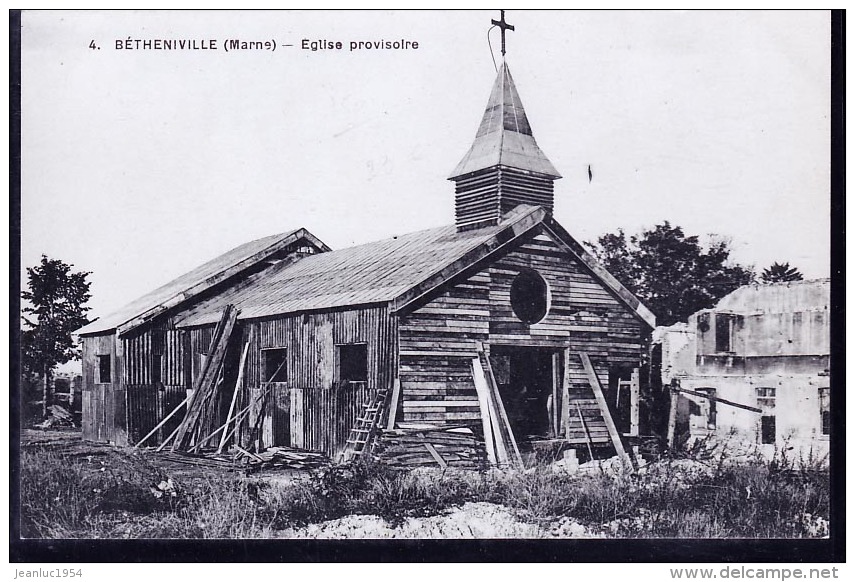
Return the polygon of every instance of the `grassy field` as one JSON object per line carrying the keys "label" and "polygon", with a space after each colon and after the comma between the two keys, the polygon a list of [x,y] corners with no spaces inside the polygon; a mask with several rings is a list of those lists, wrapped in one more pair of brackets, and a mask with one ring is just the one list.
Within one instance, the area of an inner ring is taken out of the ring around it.
{"label": "grassy field", "polygon": [[829,472],[814,460],[796,461],[779,457],[772,461],[752,459],[738,463],[701,461],[693,458],[669,459],[650,464],[635,474],[589,472],[583,475],[554,472],[548,465],[524,472],[457,472],[434,470],[396,471],[375,463],[359,463],[316,471],[303,478],[286,481],[249,478],[229,473],[178,477],[167,474],[141,452],[118,449],[106,456],[65,456],[46,447],[24,448],[21,459],[21,529],[23,537],[46,538],[250,538],[273,537],[283,530],[351,515],[377,515],[394,526],[408,519],[435,515],[468,502],[486,502],[506,506],[522,521],[542,524],[570,517],[595,534],[610,537],[795,538],[828,536],[829,504]]}

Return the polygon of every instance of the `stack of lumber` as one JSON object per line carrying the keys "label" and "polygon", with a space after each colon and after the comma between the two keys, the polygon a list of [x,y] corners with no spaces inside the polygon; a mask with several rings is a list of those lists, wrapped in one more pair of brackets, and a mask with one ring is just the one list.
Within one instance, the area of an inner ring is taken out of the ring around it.
{"label": "stack of lumber", "polygon": [[400,429],[383,431],[380,437],[378,448],[381,462],[394,467],[438,466],[443,468],[448,467],[471,469],[482,469],[487,467],[486,451],[483,442],[470,431],[462,432],[437,427],[436,429]]}
{"label": "stack of lumber", "polygon": [[260,453],[253,453],[236,447],[240,454],[240,458],[249,469],[257,469],[286,468],[295,469],[315,469],[329,464],[330,460],[326,454],[320,452],[297,449],[286,447],[271,447]]}
{"label": "stack of lumber", "polygon": [[324,466],[329,463],[329,459],[324,453],[283,447],[272,447],[260,453],[253,453],[238,446],[232,446],[228,452],[220,453],[213,451],[205,451],[197,454],[177,451],[166,451],[157,453],[158,459],[170,462],[228,471],[242,470],[249,471],[284,468],[297,469],[314,469]]}
{"label": "stack of lumber", "polygon": [[164,451],[157,453],[159,460],[207,468],[230,471],[243,469],[236,462],[233,456],[213,453],[195,454],[173,451]]}

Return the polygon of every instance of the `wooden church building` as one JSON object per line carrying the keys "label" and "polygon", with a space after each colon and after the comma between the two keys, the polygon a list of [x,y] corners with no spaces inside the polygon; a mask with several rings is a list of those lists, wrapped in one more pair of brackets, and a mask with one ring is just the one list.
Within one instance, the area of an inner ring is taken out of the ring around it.
{"label": "wooden church building", "polygon": [[[211,432],[231,420],[237,429],[219,433],[244,446],[286,446],[322,451],[334,455],[360,446],[359,430],[394,439],[413,431],[453,431],[447,435],[469,435],[495,464],[546,443],[585,451],[600,446],[618,448],[640,430],[639,369],[644,338],[656,324],[654,316],[589,254],[553,217],[553,182],[561,176],[538,146],[507,64],[502,62],[473,144],[449,178],[455,185],[455,224],[334,251],[303,228],[244,244],[78,331],[83,349],[83,438],[120,444],[154,444],[191,434],[186,421],[205,391],[207,418],[194,418]],[[427,452],[443,454],[443,438]]]}

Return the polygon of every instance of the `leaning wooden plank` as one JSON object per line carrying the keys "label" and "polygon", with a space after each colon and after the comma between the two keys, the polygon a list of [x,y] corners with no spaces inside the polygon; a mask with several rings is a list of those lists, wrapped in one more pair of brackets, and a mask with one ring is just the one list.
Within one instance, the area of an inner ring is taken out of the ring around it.
{"label": "leaning wooden plank", "polygon": [[171,434],[157,447],[156,452],[160,452],[166,447],[168,443],[170,443],[177,433],[180,427],[180,426],[175,428]]}
{"label": "leaning wooden plank", "polygon": [[[242,387],[245,364],[251,341],[247,341],[244,347],[240,361],[238,375],[236,380],[232,398],[227,416],[225,427],[227,428],[232,419],[232,415],[235,408],[237,397]],[[225,445],[227,434],[227,430],[224,429],[221,441],[216,452],[221,453]]]}
{"label": "leaning wooden plank", "polygon": [[188,402],[189,398],[188,396],[165,417],[145,436],[133,447],[138,448],[154,434]]}
{"label": "leaning wooden plank", "polygon": [[[262,398],[270,389],[269,388],[264,393],[260,393],[254,400],[240,411],[234,418],[235,424],[231,431],[228,432],[227,439],[235,432],[235,427],[237,426],[237,422],[245,417],[249,413],[252,406]],[[193,450],[197,450],[226,428],[227,424],[224,424],[217,429],[205,438],[200,440],[198,444],[194,445]]]}
{"label": "leaning wooden plank", "polygon": [[482,424],[488,461],[493,466],[497,466],[497,461],[495,447],[493,440],[493,430],[490,418],[490,408],[488,399],[486,382],[479,358],[472,358],[473,379],[478,397]]}
{"label": "leaning wooden plank", "polygon": [[500,416],[502,429],[503,439],[510,441],[514,454],[514,462],[520,470],[525,467],[508,417],[500,394],[498,388],[489,359],[485,354],[483,357],[486,367],[486,376],[491,398],[494,402]]}
{"label": "leaning wooden plank", "polygon": [[400,398],[401,388],[401,383],[399,378],[395,378],[393,385],[393,389],[392,393],[387,422],[387,430],[393,430],[394,428]]}
{"label": "leaning wooden plank", "polygon": [[620,437],[611,415],[598,378],[588,355],[586,352],[580,352],[579,355],[598,404],[600,409],[601,414],[605,422],[613,445],[617,454],[626,468],[632,468],[632,463],[622,444]]}
{"label": "leaning wooden plank", "polygon": [[479,368],[484,381],[488,412],[492,434],[493,441],[496,453],[496,458],[498,466],[507,466],[509,462],[509,455],[507,445],[507,439],[502,430],[502,423],[495,400],[493,398],[490,388],[490,383],[483,365],[483,360],[479,357]]}
{"label": "leaning wooden plank", "polygon": [[212,339],[213,352],[206,361],[206,368],[203,375],[194,391],[194,397],[189,404],[187,413],[184,420],[180,426],[172,446],[173,452],[189,445],[192,440],[197,439],[201,435],[196,434],[202,421],[202,417],[217,386],[217,381],[225,356],[227,344],[235,324],[237,316],[237,310],[229,304],[224,310],[221,320],[222,326],[222,332],[219,336]]}
{"label": "leaning wooden plank", "polygon": [[443,458],[437,451],[433,445],[429,443],[424,443],[424,446],[428,451],[434,459],[443,469],[447,468],[447,462]]}

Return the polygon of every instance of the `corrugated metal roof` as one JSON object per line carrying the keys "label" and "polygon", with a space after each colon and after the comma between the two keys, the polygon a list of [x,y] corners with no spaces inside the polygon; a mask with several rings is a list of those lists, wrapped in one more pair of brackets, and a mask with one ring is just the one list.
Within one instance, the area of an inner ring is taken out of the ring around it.
{"label": "corrugated metal roof", "polygon": [[177,321],[179,326],[186,327],[215,323],[225,305],[234,304],[240,311],[240,319],[256,318],[300,311],[391,301],[462,256],[468,251],[479,246],[512,223],[539,209],[523,205],[508,214],[498,225],[471,231],[458,232],[454,225],[416,232],[380,241],[307,257],[286,265],[276,265],[253,276],[252,280],[217,295],[190,310]]}
{"label": "corrugated metal roof", "polygon": [[133,301],[120,309],[77,330],[76,334],[90,334],[110,331],[196,286],[225,273],[245,260],[258,256],[259,260],[264,257],[268,249],[271,254],[279,249],[280,243],[298,233],[302,228],[285,233],[273,235],[243,244],[209,261],[172,281]]}
{"label": "corrugated metal roof", "polygon": [[450,180],[483,169],[501,165],[529,171],[557,178],[561,176],[537,144],[507,64],[503,63],[495,81],[488,103],[473,145],[451,174]]}

